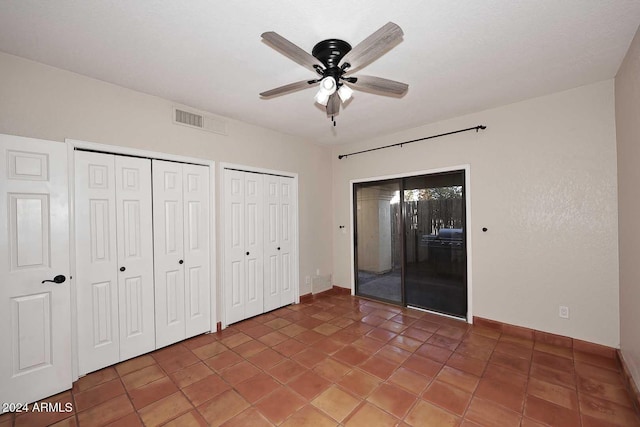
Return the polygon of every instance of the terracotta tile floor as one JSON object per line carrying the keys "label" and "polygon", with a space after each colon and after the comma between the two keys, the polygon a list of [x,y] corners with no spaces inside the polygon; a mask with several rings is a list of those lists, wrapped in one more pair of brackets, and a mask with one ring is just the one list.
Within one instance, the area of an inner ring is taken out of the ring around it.
{"label": "terracotta tile floor", "polygon": [[0,426],[117,426],[162,425],[185,426],[215,425],[234,426],[415,426],[640,426],[615,361],[519,338],[429,314],[351,297],[334,295],[319,298],[311,303],[290,306],[231,326],[221,333],[200,336],[85,376],[75,383],[72,390],[46,400],[73,404],[74,412],[13,414],[0,415]]}

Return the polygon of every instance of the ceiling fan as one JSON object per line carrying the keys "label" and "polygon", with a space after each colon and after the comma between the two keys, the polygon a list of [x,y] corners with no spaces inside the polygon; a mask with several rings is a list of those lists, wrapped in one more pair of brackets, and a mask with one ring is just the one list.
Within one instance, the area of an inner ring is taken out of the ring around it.
{"label": "ceiling fan", "polygon": [[397,24],[390,21],[353,48],[345,41],[337,39],[329,39],[317,43],[310,54],[275,32],[264,32],[261,37],[284,55],[307,68],[317,73],[319,77],[315,79],[299,81],[260,93],[260,97],[269,98],[306,88],[320,82],[319,89],[315,97],[315,101],[326,107],[327,116],[331,118],[335,125],[333,117],[339,113],[341,102],[347,101],[352,95],[352,89],[367,90],[380,95],[400,96],[406,93],[408,85],[404,83],[378,77],[362,75],[352,77],[350,74],[377,59],[393,47],[402,39],[403,31]]}

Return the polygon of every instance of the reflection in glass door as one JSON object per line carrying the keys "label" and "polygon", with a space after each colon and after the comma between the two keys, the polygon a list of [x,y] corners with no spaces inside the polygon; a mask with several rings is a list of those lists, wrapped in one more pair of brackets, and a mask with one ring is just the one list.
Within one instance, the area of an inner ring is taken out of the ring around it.
{"label": "reflection in glass door", "polygon": [[356,294],[398,304],[403,304],[402,281],[401,277],[402,265],[402,241],[400,187],[400,180],[358,184],[354,185],[354,195],[356,239]]}
{"label": "reflection in glass door", "polygon": [[403,200],[405,243],[405,268],[404,283],[406,294],[406,304],[459,317],[465,317],[467,312],[465,209],[464,171],[403,178]]}

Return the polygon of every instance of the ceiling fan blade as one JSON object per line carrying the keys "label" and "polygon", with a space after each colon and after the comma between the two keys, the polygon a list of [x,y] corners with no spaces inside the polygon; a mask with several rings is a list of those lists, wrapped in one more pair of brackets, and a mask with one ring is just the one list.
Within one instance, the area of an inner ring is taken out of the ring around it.
{"label": "ceiling fan blade", "polygon": [[314,80],[304,80],[289,84],[276,88],[260,93],[260,97],[270,97],[280,95],[309,87],[318,81]]}
{"label": "ceiling fan blade", "polygon": [[361,76],[355,77],[356,81],[350,83],[354,89],[364,90],[368,90],[385,95],[392,95],[399,96],[404,95],[407,91],[409,86],[407,84],[391,80],[373,76],[359,75]]}
{"label": "ceiling fan blade", "polygon": [[274,32],[266,32],[261,35],[261,37],[284,55],[303,66],[315,72],[317,67],[324,68],[321,62],[301,48],[291,42],[278,34]]}
{"label": "ceiling fan blade", "polygon": [[402,39],[403,33],[402,29],[395,23],[390,21],[357,45],[349,52],[344,57],[340,62],[340,66],[346,63],[351,64],[347,73],[368,64],[381,56],[397,44]]}
{"label": "ceiling fan blade", "polygon": [[327,116],[330,117],[338,114],[340,109],[340,105],[341,101],[337,92],[334,92],[330,97],[327,104],[326,108]]}

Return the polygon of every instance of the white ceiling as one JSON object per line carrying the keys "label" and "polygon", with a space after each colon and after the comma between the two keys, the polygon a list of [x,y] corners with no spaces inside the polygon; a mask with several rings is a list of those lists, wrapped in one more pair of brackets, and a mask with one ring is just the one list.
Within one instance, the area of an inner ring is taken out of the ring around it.
{"label": "white ceiling", "polygon": [[[0,50],[221,115],[328,144],[354,141],[614,77],[640,22],[640,0],[407,0],[357,0],[329,2],[302,0],[248,0],[226,1],[202,0],[0,0]],[[363,70],[362,74],[373,75],[409,83],[409,92],[402,98],[385,97],[359,91],[341,111],[334,129],[323,110],[313,102],[314,89],[307,89],[271,99],[261,99],[257,93],[285,84],[314,77],[313,73],[285,57],[260,40],[261,33],[273,30],[308,51],[320,40],[339,37],[355,45],[390,20],[399,25],[406,35],[400,44]]]}

